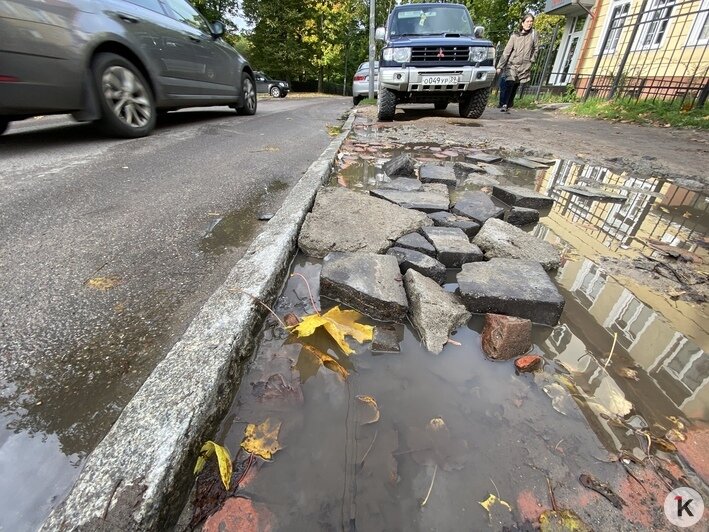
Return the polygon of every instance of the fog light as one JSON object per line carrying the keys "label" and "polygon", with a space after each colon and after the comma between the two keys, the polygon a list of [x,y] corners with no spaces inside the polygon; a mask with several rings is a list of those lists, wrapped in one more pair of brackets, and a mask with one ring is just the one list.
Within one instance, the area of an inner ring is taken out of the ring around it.
{"label": "fog light", "polygon": [[398,73],[397,73],[395,77],[396,77],[397,80],[401,80],[402,78],[402,74]]}

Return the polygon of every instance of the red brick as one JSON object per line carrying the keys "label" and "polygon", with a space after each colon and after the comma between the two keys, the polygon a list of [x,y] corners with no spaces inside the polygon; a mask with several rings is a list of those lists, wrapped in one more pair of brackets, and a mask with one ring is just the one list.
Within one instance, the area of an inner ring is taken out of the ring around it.
{"label": "red brick", "polygon": [[541,366],[542,362],[542,358],[537,355],[526,355],[515,359],[515,365],[516,369],[520,372],[532,372],[536,370]]}
{"label": "red brick", "polygon": [[507,360],[525,354],[531,347],[531,340],[532,324],[530,320],[526,319],[496,314],[486,314],[482,335],[482,348],[489,358]]}

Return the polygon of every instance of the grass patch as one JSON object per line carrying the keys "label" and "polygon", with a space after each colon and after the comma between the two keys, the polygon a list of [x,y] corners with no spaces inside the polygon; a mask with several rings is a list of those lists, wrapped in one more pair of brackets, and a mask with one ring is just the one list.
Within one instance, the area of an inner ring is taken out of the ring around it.
{"label": "grass patch", "polygon": [[665,127],[709,129],[709,114],[706,108],[689,109],[680,102],[671,102],[655,100],[618,99],[609,101],[602,99],[593,98],[575,104],[566,110],[569,114],[601,119]]}
{"label": "grass patch", "polygon": [[362,100],[361,100],[358,105],[361,106],[372,106],[377,105],[377,99],[375,98],[369,99],[371,98],[366,98]]}

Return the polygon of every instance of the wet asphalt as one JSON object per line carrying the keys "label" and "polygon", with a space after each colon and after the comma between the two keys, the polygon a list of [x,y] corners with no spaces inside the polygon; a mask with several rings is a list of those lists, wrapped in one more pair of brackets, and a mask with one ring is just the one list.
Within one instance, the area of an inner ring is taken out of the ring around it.
{"label": "wet asphalt", "polygon": [[204,302],[221,283],[268,216],[276,211],[290,188],[330,142],[327,126],[338,125],[352,103],[346,98],[287,98],[278,100],[262,99],[256,116],[242,117],[225,108],[183,110],[163,117],[153,135],[145,139],[121,140],[103,138],[90,125],[74,123],[65,117],[48,117],[15,123],[0,139],[0,450],[0,530],[30,530],[36,527],[69,487],[87,453],[98,443],[141,383],[179,337]]}

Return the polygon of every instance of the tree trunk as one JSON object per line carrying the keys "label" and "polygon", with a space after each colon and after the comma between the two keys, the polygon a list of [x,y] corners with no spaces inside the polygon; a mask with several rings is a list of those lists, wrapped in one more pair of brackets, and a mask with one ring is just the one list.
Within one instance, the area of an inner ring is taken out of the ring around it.
{"label": "tree trunk", "polygon": [[324,68],[322,65],[319,67],[318,74],[318,93],[323,93],[324,91],[323,83],[324,73]]}

